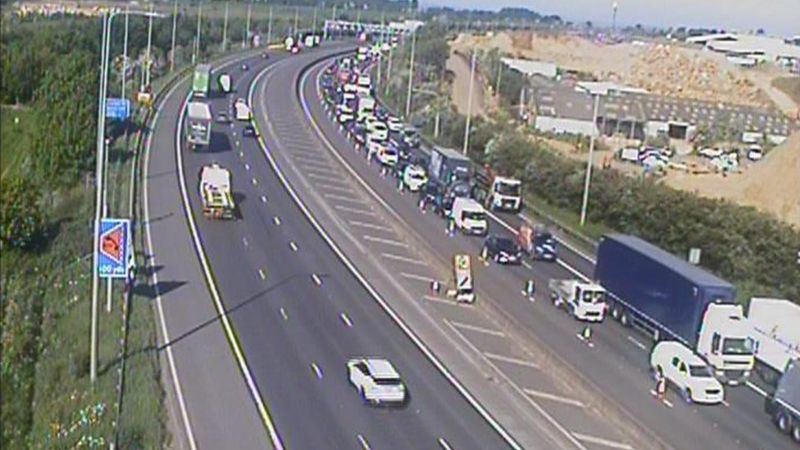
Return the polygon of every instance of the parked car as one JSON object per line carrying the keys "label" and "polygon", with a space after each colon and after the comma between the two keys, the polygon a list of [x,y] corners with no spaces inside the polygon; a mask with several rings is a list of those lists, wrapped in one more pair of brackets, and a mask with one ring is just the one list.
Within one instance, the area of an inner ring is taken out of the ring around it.
{"label": "parked car", "polygon": [[664,376],[669,385],[674,386],[681,394],[685,401],[690,403],[717,404],[724,400],[724,390],[722,384],[714,377],[710,366],[690,349],[677,341],[662,341],[653,348],[650,358],[650,364],[654,374]]}
{"label": "parked car", "polygon": [[500,264],[520,264],[522,256],[522,249],[514,240],[508,237],[495,235],[491,235],[484,241],[484,255],[487,259],[491,259]]}
{"label": "parked car", "polygon": [[363,400],[374,405],[385,403],[396,403],[403,404],[406,400],[406,388],[399,374],[390,362],[384,359],[364,358],[355,358],[347,361],[348,377],[350,382],[358,391]]}

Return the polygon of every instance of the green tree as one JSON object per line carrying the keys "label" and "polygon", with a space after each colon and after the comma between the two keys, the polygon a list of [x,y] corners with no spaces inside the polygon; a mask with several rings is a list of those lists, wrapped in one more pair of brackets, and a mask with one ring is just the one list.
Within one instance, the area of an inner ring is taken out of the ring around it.
{"label": "green tree", "polygon": [[22,249],[30,248],[43,233],[45,224],[45,217],[40,206],[39,199],[40,194],[35,184],[27,176],[16,176],[12,178],[3,178],[0,184],[0,248],[8,247]]}

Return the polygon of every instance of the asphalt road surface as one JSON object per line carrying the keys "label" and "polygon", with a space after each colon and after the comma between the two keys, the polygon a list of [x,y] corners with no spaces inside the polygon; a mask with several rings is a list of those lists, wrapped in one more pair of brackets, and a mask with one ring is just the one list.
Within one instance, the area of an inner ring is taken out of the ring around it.
{"label": "asphalt road surface", "polygon": [[[453,448],[505,448],[509,444],[481,417],[378,305],[358,280],[345,267],[297,207],[271,169],[256,138],[241,136],[245,122],[235,121],[229,124],[214,123],[211,146],[196,153],[182,149],[179,153],[194,218],[217,285],[253,377],[267,405],[282,443],[288,448],[432,448],[449,445]],[[356,356],[384,357],[395,365],[409,389],[410,401],[401,408],[375,408],[365,405],[347,379],[345,361]],[[202,218],[196,180],[202,166],[215,161],[231,171],[239,219],[234,221],[213,221]],[[246,98],[252,79],[267,64],[257,58],[247,61],[249,71],[236,65],[227,71],[234,79],[235,93],[212,96],[209,100],[214,117],[223,110],[233,117],[232,104],[237,97]],[[297,62],[289,58],[266,68],[291,75],[286,67]],[[165,143],[165,151],[175,151],[175,143]],[[302,53],[294,59],[313,57]]]}
{"label": "asphalt road surface", "polygon": [[[763,397],[750,387],[734,387],[726,389],[726,404],[710,407],[686,404],[674,393],[670,405],[662,405],[651,397],[653,382],[648,373],[649,340],[640,333],[610,321],[595,327],[594,348],[581,348],[575,336],[582,326],[547,302],[548,292],[541,288],[537,303],[521,301],[520,290],[526,280],[533,279],[543,288],[551,278],[572,278],[574,270],[591,277],[592,263],[574,252],[562,248],[561,264],[534,263],[528,267],[502,267],[493,264],[476,274],[479,301],[488,303],[489,308],[507,322],[518,335],[531,341],[580,385],[589,397],[597,397],[610,413],[619,415],[620,427],[631,426],[650,438],[649,443],[652,447],[692,449],[700,448],[785,449],[794,448],[790,440],[778,433],[763,410]],[[369,186],[393,212],[390,219],[410,234],[409,241],[415,242],[446,268],[453,253],[468,253],[478,256],[482,242],[480,238],[458,237],[451,239],[443,238],[443,221],[431,214],[421,215],[416,207],[416,196],[398,194],[394,179],[381,177],[375,166],[367,163],[362,155],[354,151],[352,144],[331,121],[318,99],[317,77],[323,66],[319,65],[303,78],[300,97],[306,104],[307,111],[333,148],[362,182]],[[491,233],[508,234],[507,230],[494,219],[490,225]],[[501,219],[516,228],[520,219],[511,215],[502,215]],[[567,422],[570,413],[554,414]],[[381,202],[373,200],[378,209]]]}

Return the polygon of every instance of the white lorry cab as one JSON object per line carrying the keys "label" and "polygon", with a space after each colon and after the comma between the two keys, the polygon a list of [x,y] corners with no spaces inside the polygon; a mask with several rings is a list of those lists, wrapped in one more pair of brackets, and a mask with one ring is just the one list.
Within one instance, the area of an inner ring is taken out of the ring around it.
{"label": "white lorry cab", "polygon": [[244,99],[241,98],[236,101],[234,106],[236,119],[242,121],[249,121],[251,118],[251,111],[249,107]]}
{"label": "white lorry cab", "polygon": [[753,342],[750,336],[751,329],[744,316],[742,306],[738,304],[718,304],[712,303],[707,306],[697,341],[695,351],[702,357],[714,368],[714,376],[730,385],[742,384],[749,376],[754,366],[753,347]]}
{"label": "white lorry cab", "polygon": [[713,375],[711,369],[705,361],[697,355],[693,353],[691,349],[676,341],[663,341],[654,346],[650,358],[651,369],[656,376],[663,376],[669,384],[675,387],[681,394],[686,402],[690,403],[717,404],[724,401],[724,389],[722,385]]}
{"label": "white lorry cab", "polygon": [[474,303],[476,297],[474,292],[473,279],[471,267],[470,255],[458,254],[453,257],[454,283],[454,296],[457,302]]}
{"label": "white lorry cab", "polygon": [[574,279],[562,280],[554,279],[549,282],[551,299],[555,305],[559,307],[563,306],[572,316],[579,320],[591,322],[600,322],[604,319],[606,308],[606,290],[601,286],[597,284]]}
{"label": "white lorry cab", "polygon": [[232,86],[232,80],[230,75],[226,73],[223,73],[219,75],[218,81],[221,91],[226,94],[231,92]]}
{"label": "white lorry cab", "polygon": [[465,197],[456,197],[453,202],[451,213],[451,217],[454,222],[455,227],[466,234],[485,235],[488,231],[488,222],[486,212],[482,205],[473,199]]}
{"label": "white lorry cab", "polygon": [[417,192],[427,183],[428,179],[425,171],[421,166],[411,164],[406,166],[402,175],[402,182],[409,191],[413,192]]}

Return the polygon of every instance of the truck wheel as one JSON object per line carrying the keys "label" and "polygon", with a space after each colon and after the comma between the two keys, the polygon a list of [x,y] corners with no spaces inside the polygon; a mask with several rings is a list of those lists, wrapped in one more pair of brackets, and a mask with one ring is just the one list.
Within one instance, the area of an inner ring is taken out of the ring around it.
{"label": "truck wheel", "polygon": [[795,442],[796,442],[800,443],[800,423],[793,425],[791,436]]}
{"label": "truck wheel", "polygon": [[776,424],[779,430],[784,433],[788,433],[790,429],[790,423],[788,418],[785,412],[779,411],[776,416]]}
{"label": "truck wheel", "polygon": [[620,322],[624,327],[628,327],[630,324],[630,320],[628,314],[628,312],[623,309],[621,309],[620,314]]}
{"label": "truck wheel", "polygon": [[653,338],[654,342],[658,343],[661,339],[660,332],[660,330],[656,329],[653,334]]}
{"label": "truck wheel", "polygon": [[690,388],[684,388],[683,392],[682,390],[682,394],[684,401],[688,404],[692,404],[693,402],[692,396],[692,392]]}
{"label": "truck wheel", "polygon": [[619,305],[616,304],[615,303],[611,309],[611,315],[613,319],[619,321],[621,313]]}

